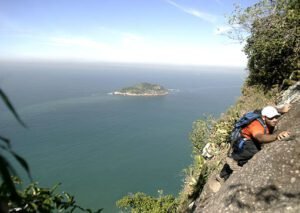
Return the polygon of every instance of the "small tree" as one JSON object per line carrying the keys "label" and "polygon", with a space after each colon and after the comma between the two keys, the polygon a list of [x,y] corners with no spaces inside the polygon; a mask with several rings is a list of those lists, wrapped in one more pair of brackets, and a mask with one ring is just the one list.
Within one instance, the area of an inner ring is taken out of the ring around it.
{"label": "small tree", "polygon": [[280,84],[291,75],[292,72],[300,69],[299,55],[300,51],[299,26],[300,20],[300,2],[297,0],[262,0],[254,5],[243,10],[241,8],[237,7],[234,14],[229,20],[230,24],[235,27],[229,34],[231,38],[238,39],[246,42],[244,49],[245,52],[248,57],[248,63],[249,75],[247,81],[248,85],[262,85],[266,88],[270,88],[275,84]]}

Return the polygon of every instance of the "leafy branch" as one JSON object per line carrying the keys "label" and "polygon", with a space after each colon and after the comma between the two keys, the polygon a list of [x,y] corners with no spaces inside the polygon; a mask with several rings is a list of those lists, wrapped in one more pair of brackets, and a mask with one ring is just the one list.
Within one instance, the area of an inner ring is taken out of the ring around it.
{"label": "leafy branch", "polygon": [[[55,191],[60,184],[56,185],[50,189],[39,187],[36,183],[31,183],[27,188],[22,191],[17,189],[22,182],[14,168],[6,157],[8,155],[13,157],[21,166],[26,172],[32,182],[32,179],[29,166],[25,159],[12,150],[11,145],[11,141],[7,138],[3,136],[0,136],[0,176],[2,180],[0,187],[0,212],[6,213],[11,212],[11,213],[20,212],[28,213],[61,211],[66,212],[73,212],[76,210],[80,210],[83,212],[94,213],[92,212],[99,213],[104,209],[99,209],[95,211],[88,208],[84,208],[77,204],[73,196],[65,192],[61,193],[55,193]],[[26,124],[22,120],[13,106],[7,95],[0,88],[0,98],[19,123],[25,128],[27,128]]]}

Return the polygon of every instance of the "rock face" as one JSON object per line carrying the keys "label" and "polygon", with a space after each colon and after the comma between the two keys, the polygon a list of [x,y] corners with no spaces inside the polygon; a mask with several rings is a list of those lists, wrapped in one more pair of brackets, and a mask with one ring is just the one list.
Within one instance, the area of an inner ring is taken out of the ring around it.
{"label": "rock face", "polygon": [[282,94],[280,98],[282,99],[280,101],[279,104],[291,103],[294,103],[300,101],[300,82],[297,82],[296,84],[292,86]]}
{"label": "rock face", "polygon": [[217,212],[279,212],[300,212],[300,113],[299,86],[295,85],[293,91],[289,93],[294,97],[291,102],[291,95],[283,96],[282,103],[292,102],[292,109],[282,117],[278,125],[278,131],[288,130],[292,133],[292,137],[288,140],[284,141],[277,141],[265,145],[263,149],[258,153],[246,164],[242,167],[240,171],[233,173],[227,181],[223,183],[219,191],[214,193],[207,184],[195,204],[194,212],[216,213]]}

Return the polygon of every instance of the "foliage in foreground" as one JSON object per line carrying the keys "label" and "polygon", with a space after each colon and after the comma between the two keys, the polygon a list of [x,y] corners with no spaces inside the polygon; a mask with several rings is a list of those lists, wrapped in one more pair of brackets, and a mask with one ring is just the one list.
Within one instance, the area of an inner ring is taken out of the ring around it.
{"label": "foliage in foreground", "polygon": [[[7,156],[13,157],[21,166],[25,170],[31,181],[30,169],[25,159],[12,150],[11,145],[11,141],[7,138],[0,135],[0,184],[0,213],[16,212],[31,213],[40,212],[44,213],[51,212],[72,212],[75,210],[80,210],[84,212],[94,212],[91,209],[84,208],[76,204],[74,197],[65,192],[60,194],[55,192],[57,185],[51,189],[38,187],[37,183],[31,183],[25,190],[17,190],[20,186],[21,182],[14,168],[8,159]],[[24,127],[26,126],[17,113],[6,94],[0,89],[0,98],[19,123]],[[102,212],[101,208],[95,212]]]}
{"label": "foliage in foreground", "polygon": [[[29,167],[25,159],[24,159],[12,150],[11,145],[11,141],[7,138],[0,134],[0,176],[2,181],[2,185],[0,189],[0,212],[4,201],[10,200],[16,203],[20,203],[21,199],[16,189],[15,183],[12,177],[13,176],[17,175],[15,170],[11,163],[6,156],[12,156],[22,167],[26,172],[31,179]],[[18,122],[24,127],[26,127],[25,123],[21,119],[11,103],[8,97],[0,88],[0,97],[5,105],[13,115]]]}
{"label": "foliage in foreground", "polygon": [[[92,211],[91,209],[87,209],[82,207],[77,204],[73,196],[65,192],[57,193],[56,190],[59,184],[51,188],[45,188],[39,187],[37,183],[31,183],[26,189],[17,191],[19,198],[20,198],[18,203],[11,200],[6,200],[5,204],[7,204],[6,208],[9,209],[9,212],[24,212],[28,213],[43,212],[73,212],[76,210],[80,210],[83,212],[102,212],[102,208],[96,211]],[[0,197],[5,198],[8,191],[6,186],[3,183],[0,187]],[[19,185],[22,183],[16,177],[14,181],[15,185]]]}
{"label": "foliage in foreground", "polygon": [[141,213],[175,213],[178,205],[176,199],[171,195],[163,195],[163,194],[162,190],[158,190],[159,196],[157,197],[153,197],[140,192],[134,194],[128,195],[119,200],[118,200],[116,204],[118,208],[121,208],[124,212]]}

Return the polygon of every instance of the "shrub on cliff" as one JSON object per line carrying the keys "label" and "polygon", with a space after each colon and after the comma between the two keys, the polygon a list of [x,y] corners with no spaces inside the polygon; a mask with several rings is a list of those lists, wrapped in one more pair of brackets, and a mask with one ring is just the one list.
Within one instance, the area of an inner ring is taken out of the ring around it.
{"label": "shrub on cliff", "polygon": [[121,199],[117,201],[117,207],[121,208],[123,211],[128,212],[136,213],[140,212],[147,213],[175,213],[178,205],[175,198],[173,196],[169,195],[163,195],[163,190],[158,190],[159,196],[157,197],[153,197],[140,192],[126,196]]}

